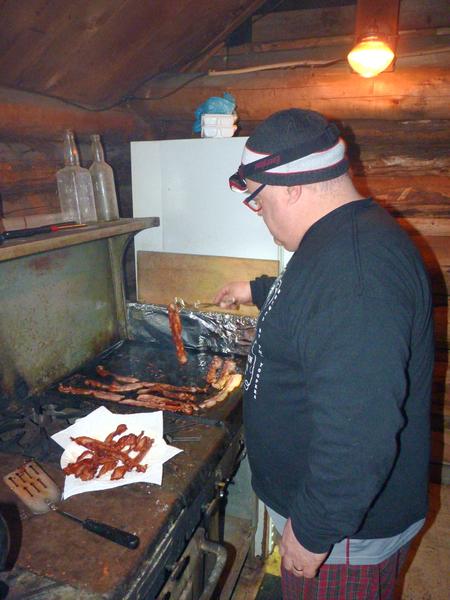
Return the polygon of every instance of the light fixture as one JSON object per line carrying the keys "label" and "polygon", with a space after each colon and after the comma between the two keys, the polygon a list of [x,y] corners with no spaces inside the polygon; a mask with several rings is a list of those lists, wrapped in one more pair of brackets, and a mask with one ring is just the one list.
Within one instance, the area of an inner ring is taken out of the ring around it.
{"label": "light fixture", "polygon": [[378,35],[373,34],[364,36],[361,40],[350,52],[347,57],[349,63],[353,70],[365,78],[373,77],[387,69],[394,59],[395,55],[391,47]]}
{"label": "light fixture", "polygon": [[395,49],[398,32],[398,19],[400,0],[357,0],[355,30],[355,40],[356,44],[348,54],[347,59],[352,69],[361,76],[367,78],[373,77],[384,71],[393,64],[395,57]]}

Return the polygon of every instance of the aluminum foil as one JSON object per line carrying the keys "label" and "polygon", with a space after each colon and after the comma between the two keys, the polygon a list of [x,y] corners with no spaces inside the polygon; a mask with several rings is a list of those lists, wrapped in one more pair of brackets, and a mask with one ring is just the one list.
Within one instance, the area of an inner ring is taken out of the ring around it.
{"label": "aluminum foil", "polygon": [[[181,309],[180,314],[182,326],[182,337],[186,348],[195,349],[201,351],[211,351],[215,353],[230,353],[242,355],[247,355],[255,333],[256,319],[252,317],[223,313],[193,311],[188,309]],[[164,346],[172,346],[173,342],[168,319],[168,311],[166,306],[136,303],[127,303],[127,312],[128,335],[131,340],[146,341]]]}

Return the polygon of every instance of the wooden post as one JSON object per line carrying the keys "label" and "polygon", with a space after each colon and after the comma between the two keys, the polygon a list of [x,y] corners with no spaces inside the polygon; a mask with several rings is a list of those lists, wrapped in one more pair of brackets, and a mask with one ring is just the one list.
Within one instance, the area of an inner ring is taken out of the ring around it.
{"label": "wooden post", "polygon": [[398,31],[398,21],[400,0],[357,0],[355,32],[355,42],[359,42],[364,37],[368,35],[374,34],[384,38],[394,52],[396,43]]}

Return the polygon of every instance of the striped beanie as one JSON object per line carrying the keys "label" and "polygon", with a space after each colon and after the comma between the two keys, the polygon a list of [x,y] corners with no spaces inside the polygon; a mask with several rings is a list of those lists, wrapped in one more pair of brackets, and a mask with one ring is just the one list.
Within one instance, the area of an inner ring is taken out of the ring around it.
{"label": "striped beanie", "polygon": [[348,161],[345,156],[345,145],[335,124],[330,123],[320,114],[314,111],[299,109],[289,109],[275,113],[258,125],[246,143],[243,153],[241,166],[238,172],[243,180],[250,179],[262,184],[275,185],[303,185],[333,179],[345,173],[349,167]]}

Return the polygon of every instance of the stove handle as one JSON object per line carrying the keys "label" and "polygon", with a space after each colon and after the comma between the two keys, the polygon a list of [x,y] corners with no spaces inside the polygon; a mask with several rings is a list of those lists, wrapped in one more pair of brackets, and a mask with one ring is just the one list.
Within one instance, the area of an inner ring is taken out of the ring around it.
{"label": "stove handle", "polygon": [[[214,566],[208,578],[204,583],[202,592],[198,600],[210,600],[226,564],[227,558],[227,551],[225,547],[217,543],[209,541],[205,539],[205,530],[202,528],[198,528],[190,542],[185,552],[173,568],[169,579],[158,597],[158,600],[189,600],[192,598],[192,582],[188,580],[183,580],[184,573],[190,562],[192,552],[195,547],[203,553],[215,555],[216,559]],[[181,594],[179,589],[180,583],[183,587]]]}
{"label": "stove handle", "polygon": [[227,558],[227,552],[225,547],[217,543],[209,541],[204,538],[200,541],[200,547],[203,552],[215,555],[216,557],[216,561],[214,567],[209,576],[204,589],[199,599],[200,600],[209,600],[211,597],[214,591],[225,566]]}

